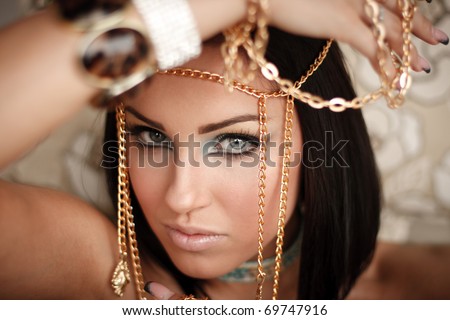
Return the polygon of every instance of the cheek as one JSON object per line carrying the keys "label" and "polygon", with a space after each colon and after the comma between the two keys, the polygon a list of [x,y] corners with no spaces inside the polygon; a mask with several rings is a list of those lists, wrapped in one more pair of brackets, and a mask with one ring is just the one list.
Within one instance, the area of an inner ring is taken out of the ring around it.
{"label": "cheek", "polygon": [[133,189],[144,213],[153,212],[164,197],[168,176],[168,167],[162,163],[156,166],[152,166],[148,161],[150,158],[141,150],[131,149],[128,158],[130,179],[132,183]]}
{"label": "cheek", "polygon": [[258,182],[257,178],[258,168],[240,168],[225,169],[217,177],[214,189],[214,195],[217,202],[227,216],[227,218],[234,226],[233,228],[246,230],[249,233],[257,228],[256,224],[257,220],[258,204]]}

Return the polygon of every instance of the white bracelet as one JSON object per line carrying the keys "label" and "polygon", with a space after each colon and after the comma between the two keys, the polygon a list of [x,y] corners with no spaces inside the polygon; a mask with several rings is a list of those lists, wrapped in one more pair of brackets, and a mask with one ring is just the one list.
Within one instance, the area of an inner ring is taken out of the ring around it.
{"label": "white bracelet", "polygon": [[199,55],[201,51],[201,39],[191,9],[187,0],[133,0],[133,3],[145,22],[154,50],[159,69],[166,70],[178,66]]}

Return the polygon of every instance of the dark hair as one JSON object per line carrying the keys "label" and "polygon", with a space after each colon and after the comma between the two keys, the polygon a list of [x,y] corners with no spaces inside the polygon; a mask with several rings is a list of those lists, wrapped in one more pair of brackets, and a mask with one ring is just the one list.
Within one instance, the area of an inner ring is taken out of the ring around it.
{"label": "dark hair", "polygon": [[[322,159],[326,162],[319,166],[304,155],[301,172],[301,183],[297,213],[302,215],[303,242],[301,252],[300,281],[298,299],[340,299],[345,298],[355,281],[371,260],[374,251],[379,226],[380,202],[380,186],[377,170],[366,127],[360,110],[348,110],[338,113],[325,109],[318,110],[297,101],[296,102],[304,142],[315,141],[325,146],[329,141],[331,131],[333,141],[348,141],[338,152],[347,165],[336,162],[326,150],[317,149],[316,159]],[[274,28],[270,28],[270,40],[266,55],[268,60],[278,66],[281,76],[295,81],[307,71],[322,49],[325,41],[291,35]],[[342,54],[337,44],[333,44],[324,62],[303,86],[302,90],[330,99],[337,96],[347,99],[355,98],[355,93],[345,67]],[[201,291],[201,281],[185,276],[174,265],[149,227],[136,198],[132,191],[132,199],[136,224],[136,231],[141,249],[173,274],[186,294]],[[104,142],[116,141],[115,113],[108,113]],[[108,184],[111,197],[115,202],[117,189],[117,175],[116,164],[107,169]],[[105,142],[104,154],[109,159],[118,157]],[[302,155],[315,151],[305,148]]]}

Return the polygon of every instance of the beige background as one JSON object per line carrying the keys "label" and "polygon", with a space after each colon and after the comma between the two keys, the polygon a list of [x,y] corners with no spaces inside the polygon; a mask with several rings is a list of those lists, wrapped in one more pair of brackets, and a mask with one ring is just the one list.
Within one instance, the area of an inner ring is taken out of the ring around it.
{"label": "beige background", "polygon": [[[432,64],[432,74],[414,74],[414,82],[404,106],[397,110],[390,110],[382,100],[367,107],[364,111],[383,180],[385,203],[382,218],[381,239],[402,243],[450,243],[450,80],[450,47],[441,45],[430,47],[418,43],[419,50]],[[86,108],[73,120],[55,132],[38,147],[21,160],[1,174],[6,179],[62,189],[80,196],[104,211],[112,215],[111,206],[107,197],[103,174],[99,167],[101,156],[101,140],[103,127],[103,115],[101,111]],[[354,77],[358,92],[365,93],[377,87],[379,80],[364,58],[348,48],[344,47]],[[423,4],[424,10],[433,20],[438,27],[450,34],[450,0],[434,0],[431,5]],[[0,24],[9,23],[26,11],[30,0],[2,0],[0,4]]]}

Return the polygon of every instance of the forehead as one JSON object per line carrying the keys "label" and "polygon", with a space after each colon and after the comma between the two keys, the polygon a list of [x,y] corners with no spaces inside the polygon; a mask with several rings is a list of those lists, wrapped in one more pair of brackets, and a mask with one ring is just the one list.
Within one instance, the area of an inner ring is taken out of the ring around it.
{"label": "forehead", "polygon": [[[169,119],[189,120],[190,123],[196,123],[200,125],[204,122],[210,122],[219,121],[225,118],[237,116],[244,114],[258,114],[258,98],[237,90],[229,91],[224,85],[208,80],[191,77],[162,74],[156,74],[140,91],[136,97],[127,102],[143,115],[162,121]],[[220,47],[216,46],[205,46],[201,56],[181,67],[196,70],[207,71],[211,73],[222,74],[224,69],[223,59],[220,53]],[[259,76],[249,85],[260,90],[271,92],[275,89],[268,81]],[[282,110],[282,98],[268,98],[267,106]],[[276,111],[271,117],[275,116]]]}

